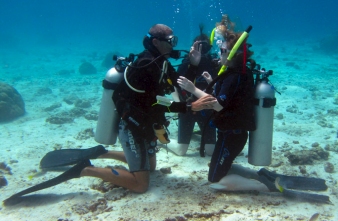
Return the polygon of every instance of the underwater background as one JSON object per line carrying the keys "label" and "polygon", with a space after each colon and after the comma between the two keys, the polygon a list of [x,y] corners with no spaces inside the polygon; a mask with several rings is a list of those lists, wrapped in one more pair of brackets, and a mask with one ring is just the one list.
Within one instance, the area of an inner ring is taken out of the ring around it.
{"label": "underwater background", "polygon": [[79,47],[94,50],[111,50],[122,51],[131,44],[136,52],[142,49],[142,39],[152,25],[156,23],[162,23],[172,27],[179,40],[178,48],[187,48],[199,31],[197,26],[202,22],[205,26],[205,32],[209,33],[214,27],[216,22],[220,21],[222,14],[229,14],[232,19],[237,22],[238,28],[243,30],[249,25],[254,26],[250,39],[255,44],[277,40],[302,40],[308,39],[319,40],[331,35],[337,31],[338,21],[336,14],[337,3],[333,0],[319,1],[310,0],[258,1],[241,0],[233,1],[223,1],[219,0],[199,1],[168,0],[162,1],[113,1],[105,0],[93,1],[89,0],[55,1],[31,0],[32,1],[19,0],[9,1],[1,0],[0,17],[1,32],[0,37],[0,47],[4,48],[33,50],[42,47],[56,47],[66,48]]}
{"label": "underwater background", "polygon": [[[0,0],[0,105],[4,97],[1,90],[2,82],[11,85],[21,95],[25,105],[24,115],[8,121],[0,121],[0,201],[21,190],[56,176],[61,172],[47,172],[31,179],[30,175],[38,172],[40,159],[49,151],[64,148],[86,148],[95,146],[94,135],[102,93],[102,80],[112,64],[111,55],[127,56],[131,53],[140,53],[143,49],[142,40],[152,25],[162,23],[171,27],[179,40],[176,49],[188,50],[195,36],[199,35],[199,24],[204,24],[204,31],[208,36],[224,14],[228,14],[238,30],[244,31],[251,24],[253,28],[247,41],[253,45],[254,59],[263,67],[275,73],[269,78],[280,93],[276,93],[277,103],[275,110],[273,142],[273,161],[269,168],[278,172],[291,175],[313,176],[325,179],[329,188],[324,194],[329,196],[333,205],[326,205],[288,200],[278,195],[242,193],[215,193],[204,184],[207,180],[207,165],[210,158],[200,158],[198,153],[199,137],[193,137],[187,157],[178,157],[161,149],[158,158],[159,167],[172,167],[172,174],[164,175],[157,170],[151,181],[151,188],[147,193],[140,195],[118,188],[110,187],[93,178],[76,179],[43,191],[10,208],[0,204],[0,220],[167,220],[179,220],[179,216],[189,220],[209,219],[220,220],[307,220],[314,214],[320,214],[319,220],[338,220],[338,211],[334,205],[338,204],[337,170],[338,156],[338,20],[337,12],[338,2],[333,0],[316,1],[312,0],[240,0],[234,1],[208,0],[167,0],[157,1],[135,0],[129,1],[113,0]],[[247,163],[247,146],[236,162],[256,169],[260,169]],[[171,136],[177,138],[177,124],[173,121],[170,126]],[[95,165],[104,167],[113,164],[109,160],[94,161]],[[82,72],[80,66],[90,62],[89,73]],[[106,148],[119,149],[119,143]],[[171,59],[172,64],[181,63]]]}

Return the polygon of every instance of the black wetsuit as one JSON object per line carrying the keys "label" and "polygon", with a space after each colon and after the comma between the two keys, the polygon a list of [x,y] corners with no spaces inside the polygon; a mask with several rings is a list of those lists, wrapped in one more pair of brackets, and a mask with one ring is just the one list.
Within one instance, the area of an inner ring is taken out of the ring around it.
{"label": "black wetsuit", "polygon": [[245,73],[242,73],[241,69],[234,69],[228,68],[227,72],[224,75],[216,84],[214,94],[218,101],[224,108],[220,111],[215,113],[215,117],[212,119],[211,123],[217,127],[217,140],[210,164],[208,179],[211,182],[217,182],[227,174],[234,160],[243,149],[247,141],[249,131],[255,130],[254,115],[254,81],[252,72],[247,68]]}
{"label": "black wetsuit", "polygon": [[[211,127],[205,125],[212,114],[213,110],[201,110],[203,111],[195,112],[179,113],[178,130],[178,143],[189,144],[192,136],[195,123],[197,123],[202,132],[205,128],[204,135],[206,144],[215,144],[216,140],[216,132],[215,128]],[[219,65],[213,60],[215,56],[208,54],[201,58],[201,60],[198,66],[194,66],[190,65],[189,57],[183,59],[182,63],[178,69],[178,73],[182,76],[184,76],[195,84],[196,87],[203,90],[209,85],[201,74],[206,71],[214,78],[216,77],[219,69]],[[182,100],[190,102],[196,101],[198,99],[196,97],[187,92],[183,91],[180,97]]]}
{"label": "black wetsuit", "polygon": [[[117,111],[123,120],[120,125],[120,132],[119,137],[126,156],[130,171],[133,172],[149,170],[149,158],[155,154],[154,149],[156,145],[156,137],[153,129],[154,125],[166,125],[165,112],[187,112],[186,102],[174,102],[168,107],[158,104],[156,97],[158,95],[163,96],[167,94],[171,94],[174,90],[174,86],[178,87],[177,80],[178,74],[169,62],[162,56],[157,53],[146,50],[140,54],[133,64],[127,69],[127,76],[128,82],[134,89],[139,90],[138,92],[132,89],[127,84],[124,79],[114,91],[113,98]],[[161,71],[167,61],[167,71]]]}

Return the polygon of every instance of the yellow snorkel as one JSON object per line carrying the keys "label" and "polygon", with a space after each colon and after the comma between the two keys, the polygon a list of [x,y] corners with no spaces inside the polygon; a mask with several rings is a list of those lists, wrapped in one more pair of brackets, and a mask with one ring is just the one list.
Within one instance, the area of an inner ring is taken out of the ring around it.
{"label": "yellow snorkel", "polygon": [[210,38],[210,44],[212,47],[214,40],[215,36],[215,32],[216,28],[214,28],[211,33]]}
{"label": "yellow snorkel", "polygon": [[[251,24],[242,34],[235,44],[230,52],[228,57],[227,58],[228,61],[230,61],[236,53],[239,47],[247,37],[252,28]],[[218,73],[219,76],[221,74],[228,68],[224,65],[223,64],[219,72]],[[214,32],[215,28],[213,31]]]}

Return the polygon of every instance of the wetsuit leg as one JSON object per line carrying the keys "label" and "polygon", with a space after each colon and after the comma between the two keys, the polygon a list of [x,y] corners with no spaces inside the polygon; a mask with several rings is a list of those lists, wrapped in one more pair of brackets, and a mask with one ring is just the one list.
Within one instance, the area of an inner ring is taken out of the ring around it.
{"label": "wetsuit leg", "polygon": [[[212,114],[212,110],[204,110],[199,112],[197,118],[197,122],[201,131],[204,136],[205,142],[205,144],[215,144],[216,142],[216,129],[213,127],[209,126],[209,124],[208,120]],[[206,131],[203,131],[204,130]]]}
{"label": "wetsuit leg", "polygon": [[243,149],[246,143],[248,136],[248,131],[239,131],[237,132],[232,130],[228,130],[223,132],[217,131],[217,140],[214,151],[212,157],[209,170],[208,179],[211,182],[219,182],[221,178],[227,175],[228,171],[229,171],[234,160],[239,154]]}
{"label": "wetsuit leg", "polygon": [[142,138],[138,138],[134,137],[131,131],[125,128],[126,122],[122,121],[119,126],[119,138],[129,167],[129,171],[132,172],[145,171],[149,171],[150,167],[149,158],[153,156],[155,153],[154,149],[154,145],[152,145],[144,139]]}
{"label": "wetsuit leg", "polygon": [[195,116],[196,112],[188,112],[183,114],[181,113],[179,114],[178,127],[178,143],[185,144],[189,144],[192,136],[195,123]]}

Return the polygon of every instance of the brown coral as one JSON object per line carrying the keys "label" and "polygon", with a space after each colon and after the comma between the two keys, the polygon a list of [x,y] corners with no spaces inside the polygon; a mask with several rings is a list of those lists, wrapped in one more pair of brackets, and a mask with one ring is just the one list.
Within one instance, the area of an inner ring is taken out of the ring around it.
{"label": "brown coral", "polygon": [[0,82],[0,122],[10,121],[20,116],[24,115],[25,111],[25,105],[23,100],[21,96],[15,88],[3,82]]}

